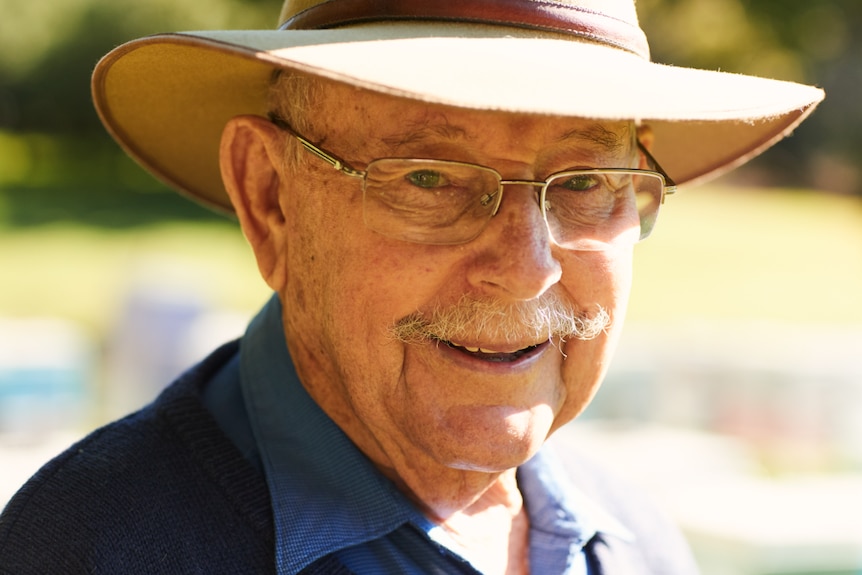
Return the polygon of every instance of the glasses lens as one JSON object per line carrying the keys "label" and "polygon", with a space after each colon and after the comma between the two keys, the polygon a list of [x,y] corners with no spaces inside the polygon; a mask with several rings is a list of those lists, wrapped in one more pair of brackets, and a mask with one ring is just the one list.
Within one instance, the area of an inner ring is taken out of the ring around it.
{"label": "glasses lens", "polygon": [[580,250],[603,250],[614,246],[631,245],[647,237],[651,231],[656,219],[661,201],[664,184],[661,175],[652,172],[621,170],[590,170],[557,174],[546,186],[543,208],[550,232],[555,242],[563,247]]}
{"label": "glasses lens", "polygon": [[498,201],[499,178],[493,170],[463,163],[418,159],[380,159],[369,164],[365,181],[363,209],[366,227],[387,236],[406,241],[430,244],[456,244],[468,242],[478,235],[493,213]]}

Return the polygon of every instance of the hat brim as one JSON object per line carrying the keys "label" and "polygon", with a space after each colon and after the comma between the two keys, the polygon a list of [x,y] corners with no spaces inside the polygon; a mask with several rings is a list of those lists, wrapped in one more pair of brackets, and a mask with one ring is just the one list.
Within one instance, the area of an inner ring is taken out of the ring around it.
{"label": "hat brim", "polygon": [[270,78],[274,68],[289,68],[400,97],[464,108],[649,123],[655,135],[654,155],[677,183],[706,180],[749,160],[791,132],[825,96],[819,88],[789,82],[656,64],[624,51],[592,43],[556,38],[528,38],[486,27],[459,29],[440,27],[430,34],[428,27],[402,25],[311,31],[235,31],[197,32],[151,36],[122,45],[104,57],[93,72],[93,96],[96,109],[110,133],[132,157],[163,181],[210,207],[227,212],[233,211],[221,180],[217,157],[221,133],[228,119],[241,114],[265,115]]}

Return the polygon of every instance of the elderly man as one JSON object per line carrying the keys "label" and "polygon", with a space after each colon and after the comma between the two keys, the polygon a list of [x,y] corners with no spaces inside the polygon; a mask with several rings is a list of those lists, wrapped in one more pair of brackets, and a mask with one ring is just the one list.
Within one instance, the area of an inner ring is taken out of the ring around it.
{"label": "elderly man", "polygon": [[240,341],[228,344],[168,388],[152,405],[91,435],[45,467],[10,503],[0,521],[0,557],[6,573],[692,573],[696,569],[680,536],[656,511],[588,463],[542,446],[552,433],[584,410],[599,386],[619,336],[631,281],[632,246],[650,233],[662,202],[678,183],[712,176],[758,153],[797,125],[823,96],[805,85],[652,65],[632,4],[626,0],[398,2],[286,0],[280,30],[162,35],[130,43],[107,55],[94,74],[94,96],[103,121],[120,143],[150,171],[208,205],[235,212],[273,296]]}

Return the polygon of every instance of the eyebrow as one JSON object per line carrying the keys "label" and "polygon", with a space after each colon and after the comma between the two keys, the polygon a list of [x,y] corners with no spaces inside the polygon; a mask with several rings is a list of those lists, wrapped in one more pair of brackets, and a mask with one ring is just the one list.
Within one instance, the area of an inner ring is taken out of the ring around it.
{"label": "eyebrow", "polygon": [[409,125],[402,131],[381,139],[393,152],[403,146],[422,142],[428,140],[436,140],[441,138],[445,140],[456,141],[468,141],[472,139],[464,128],[450,123],[445,119],[441,122],[434,121],[426,119]]}
{"label": "eyebrow", "polygon": [[613,131],[599,123],[593,123],[584,128],[576,128],[566,132],[558,139],[559,142],[564,143],[574,140],[583,141],[594,144],[603,150],[609,153],[614,153],[626,150],[629,143],[630,127],[626,126],[625,134]]}

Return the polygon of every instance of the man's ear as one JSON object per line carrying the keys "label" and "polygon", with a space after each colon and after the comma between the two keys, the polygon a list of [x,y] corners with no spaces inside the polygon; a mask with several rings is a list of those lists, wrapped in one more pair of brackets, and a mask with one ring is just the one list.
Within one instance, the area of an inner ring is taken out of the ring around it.
{"label": "man's ear", "polygon": [[[654,141],[654,135],[650,126],[645,124],[637,125],[637,139],[647,151],[651,152]],[[639,153],[639,162],[638,169],[652,169],[649,165],[649,160],[641,153]]]}
{"label": "man's ear", "polygon": [[223,132],[220,147],[220,164],[223,181],[240,223],[242,229],[254,252],[263,279],[278,292],[286,280],[285,265],[287,234],[283,198],[285,138],[278,128],[270,122],[260,116],[237,116],[228,122]]}

